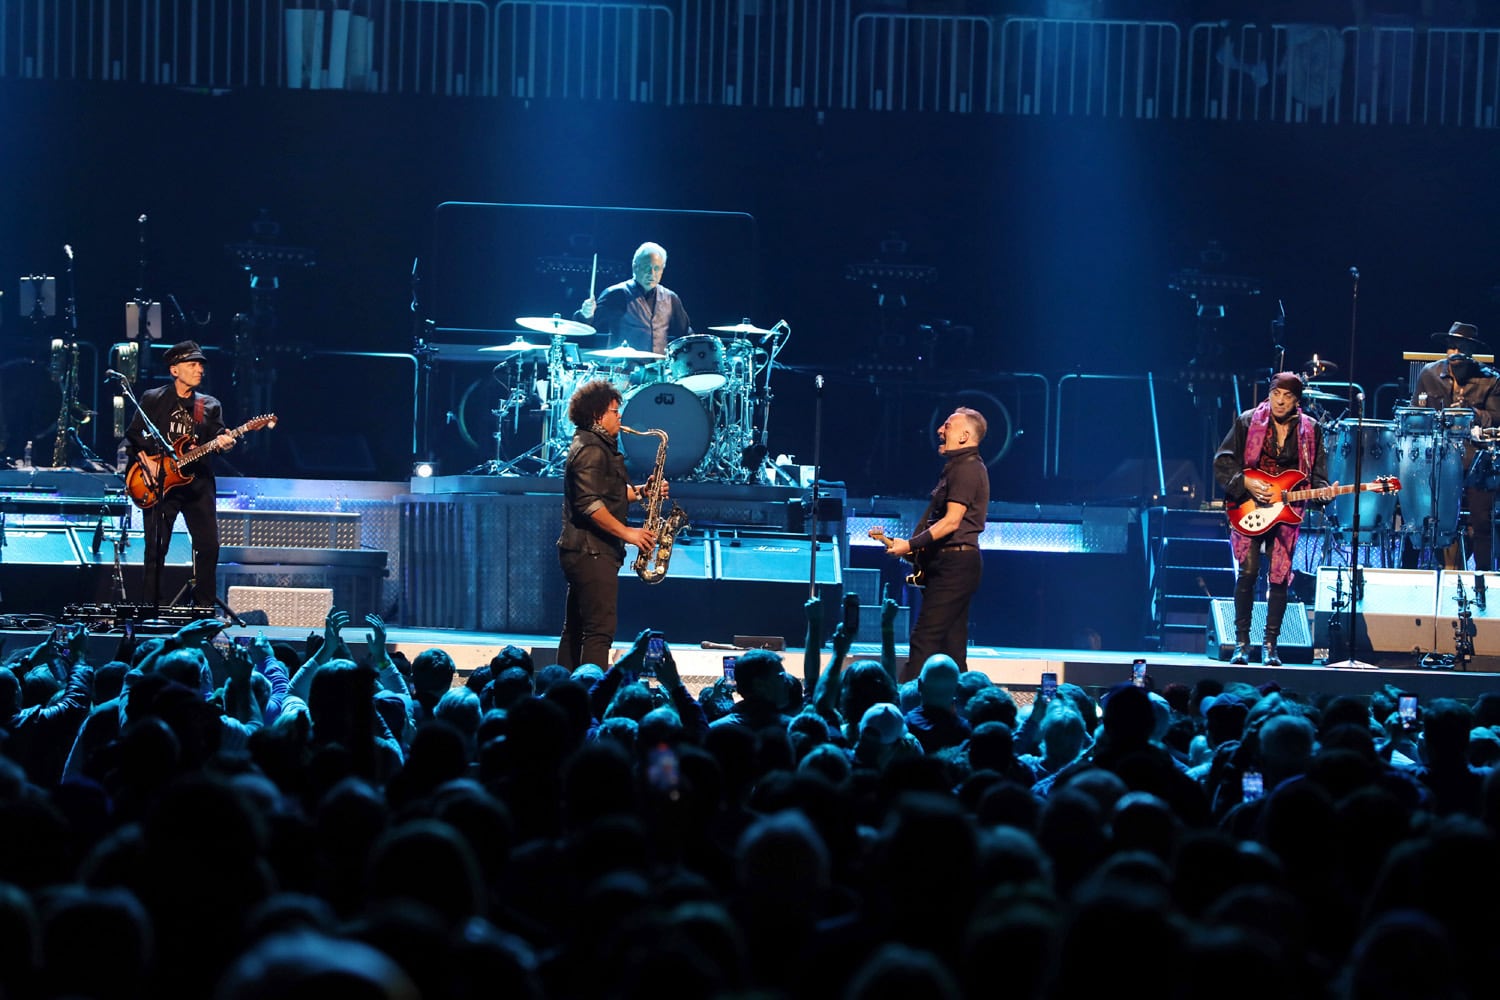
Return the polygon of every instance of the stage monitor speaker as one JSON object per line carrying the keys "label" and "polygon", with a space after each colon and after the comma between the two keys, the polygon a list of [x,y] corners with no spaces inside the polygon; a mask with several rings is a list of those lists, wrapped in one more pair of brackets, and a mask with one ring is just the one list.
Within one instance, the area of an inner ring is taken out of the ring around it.
{"label": "stage monitor speaker", "polygon": [[82,565],[83,557],[67,527],[63,526],[22,528],[10,527],[5,532],[0,547],[0,563],[76,566]]}
{"label": "stage monitor speaker", "polygon": [[89,598],[88,571],[71,533],[66,526],[28,527],[6,527],[0,549],[0,609],[9,614],[59,615],[65,605]]}
{"label": "stage monitor speaker", "polygon": [[672,642],[693,642],[714,637],[703,632],[713,605],[713,544],[705,537],[679,537],[675,542],[666,575],[657,583],[647,585],[637,577],[633,565],[638,550],[628,546],[626,558],[619,571],[620,578],[616,638],[623,642],[631,642],[641,630],[648,627],[662,630]]}
{"label": "stage monitor speaker", "polygon": [[[811,557],[810,541],[806,537],[761,535],[727,535],[721,532],[714,543],[716,576],[712,592],[715,609],[713,639],[740,634],[785,636],[789,645],[800,645],[806,629],[805,603],[808,598]],[[820,539],[816,562],[817,592],[822,601],[826,636],[832,632],[831,624],[839,620],[842,591],[842,564],[838,543]]]}
{"label": "stage monitor speaker", "polygon": [[[1473,653],[1477,656],[1500,656],[1500,573],[1489,572],[1481,574],[1465,571],[1443,570],[1439,578],[1437,596],[1436,649],[1443,653],[1455,652],[1455,626],[1459,616],[1458,588],[1461,581],[1475,630]],[[1476,579],[1484,579],[1484,602],[1482,607],[1476,602]]]}
{"label": "stage monitor speaker", "polygon": [[[1278,640],[1278,651],[1284,663],[1311,663],[1313,659],[1313,646],[1305,604],[1289,600]],[[1227,661],[1232,657],[1235,638],[1235,612],[1233,599],[1212,599],[1210,619],[1207,628],[1207,654],[1222,661]],[[1256,601],[1254,606],[1250,631],[1251,661],[1259,662],[1264,641],[1267,606],[1265,601]]]}
{"label": "stage monitor speaker", "polygon": [[[1357,639],[1354,656],[1382,653],[1408,653],[1420,656],[1433,651],[1437,643],[1438,573],[1434,570],[1415,570],[1367,568],[1361,570],[1364,583],[1363,598],[1355,607]],[[1318,648],[1330,648],[1330,622],[1333,617],[1336,594],[1341,592],[1345,601],[1349,600],[1350,588],[1349,570],[1339,567],[1323,567],[1318,570],[1315,608],[1314,643]],[[1348,606],[1338,612],[1341,626],[1347,628]]]}

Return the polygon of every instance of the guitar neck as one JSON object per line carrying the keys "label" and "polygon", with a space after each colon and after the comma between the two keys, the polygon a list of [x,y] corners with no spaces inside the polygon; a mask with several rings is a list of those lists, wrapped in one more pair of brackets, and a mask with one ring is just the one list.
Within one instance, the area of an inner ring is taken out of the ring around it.
{"label": "guitar neck", "polygon": [[[178,460],[180,464],[187,465],[209,454],[223,449],[215,438],[184,453]],[[237,440],[250,430],[255,421],[252,421],[229,430],[225,433]]]}
{"label": "guitar neck", "polygon": [[[1379,483],[1367,483],[1363,484],[1352,484],[1336,487],[1334,491],[1334,496],[1339,496],[1359,491],[1371,491],[1379,488]],[[1283,494],[1282,499],[1286,502],[1295,502],[1315,498],[1318,490],[1309,487],[1309,489],[1290,491]]]}

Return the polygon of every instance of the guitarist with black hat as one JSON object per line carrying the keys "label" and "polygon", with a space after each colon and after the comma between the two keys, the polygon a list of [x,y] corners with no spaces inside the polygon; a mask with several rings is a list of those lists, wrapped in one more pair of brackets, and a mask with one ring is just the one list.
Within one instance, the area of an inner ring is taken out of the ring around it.
{"label": "guitarist with black hat", "polygon": [[[173,382],[143,392],[140,398],[140,407],[125,435],[147,483],[169,481],[173,456],[162,457],[160,446],[151,438],[142,413],[175,445],[197,446],[212,442],[214,451],[232,449],[237,439],[225,428],[220,400],[197,390],[204,378],[205,355],[197,343],[188,339],[171,347],[163,357]],[[183,515],[193,546],[194,605],[209,605],[216,599],[216,569],[220,546],[216,514],[216,482],[210,456],[206,455],[180,468],[190,479],[167,488],[144,513],[145,552],[144,557],[145,600],[154,607],[161,606],[160,575],[178,513]]]}

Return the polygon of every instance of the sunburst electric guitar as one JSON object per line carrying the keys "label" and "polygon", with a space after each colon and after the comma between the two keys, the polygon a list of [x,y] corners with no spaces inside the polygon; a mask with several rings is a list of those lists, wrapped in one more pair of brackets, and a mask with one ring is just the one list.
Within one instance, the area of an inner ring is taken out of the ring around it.
{"label": "sunburst electric guitar", "polygon": [[[183,472],[181,468],[211,453],[222,450],[216,438],[193,448],[191,435],[183,435],[174,444],[175,455],[165,455],[160,457],[160,473],[155,477],[150,477],[139,462],[133,463],[126,475],[126,491],[131,500],[142,509],[148,509],[159,503],[168,492],[193,480],[195,476]],[[226,432],[236,441],[246,433],[276,426],[277,416],[266,413]]]}
{"label": "sunburst electric guitar", "polygon": [[[1247,483],[1263,483],[1271,487],[1271,500],[1263,504],[1253,498],[1238,505],[1228,507],[1226,512],[1233,530],[1248,536],[1259,536],[1279,524],[1299,524],[1302,519],[1302,512],[1290,505],[1298,502],[1315,498],[1318,491],[1314,489],[1296,489],[1306,478],[1299,470],[1290,469],[1274,477],[1255,469],[1245,469],[1244,476]],[[1392,476],[1380,476],[1373,482],[1335,487],[1334,496],[1357,492],[1394,493],[1401,489],[1399,478]]]}

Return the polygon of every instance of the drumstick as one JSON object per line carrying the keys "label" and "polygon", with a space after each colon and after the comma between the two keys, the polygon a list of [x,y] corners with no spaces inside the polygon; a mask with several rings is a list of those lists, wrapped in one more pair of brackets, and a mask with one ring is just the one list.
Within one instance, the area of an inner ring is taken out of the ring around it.
{"label": "drumstick", "polygon": [[593,262],[591,274],[591,278],[589,298],[592,299],[595,297],[595,293],[597,270],[597,263],[598,255],[596,251],[593,256]]}

